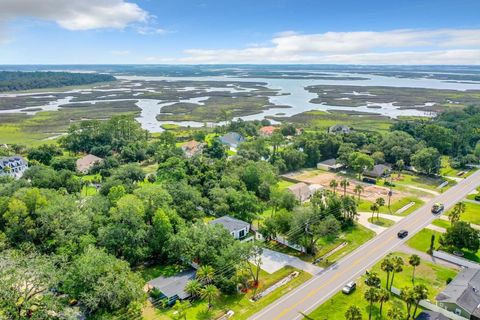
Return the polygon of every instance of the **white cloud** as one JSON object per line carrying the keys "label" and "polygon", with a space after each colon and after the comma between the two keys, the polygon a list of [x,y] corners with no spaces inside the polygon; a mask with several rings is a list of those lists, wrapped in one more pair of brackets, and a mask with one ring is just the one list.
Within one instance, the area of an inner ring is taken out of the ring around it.
{"label": "white cloud", "polygon": [[142,9],[137,4],[121,0],[0,0],[0,21],[5,22],[20,17],[28,17],[41,19],[55,22],[62,27],[69,30],[85,30],[105,28],[123,29],[130,24],[135,23],[146,23],[149,17],[148,13]]}
{"label": "white cloud", "polygon": [[184,50],[185,57],[177,59],[171,59],[171,62],[190,63],[343,63],[366,64],[480,64],[480,29],[453,29],[419,30],[406,29],[380,32],[367,31],[355,32],[330,32],[319,34],[301,34],[290,31],[275,35],[271,40],[269,45],[257,46],[252,46],[242,49],[219,49],[215,50],[195,49]]}

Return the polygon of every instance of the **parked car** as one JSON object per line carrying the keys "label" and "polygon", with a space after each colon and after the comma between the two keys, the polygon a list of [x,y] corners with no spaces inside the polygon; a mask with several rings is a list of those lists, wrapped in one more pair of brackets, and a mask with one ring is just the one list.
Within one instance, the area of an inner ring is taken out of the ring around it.
{"label": "parked car", "polygon": [[365,177],[362,180],[363,182],[371,184],[375,184],[377,183],[376,179]]}
{"label": "parked car", "polygon": [[406,230],[400,230],[397,234],[398,238],[402,239],[408,236],[408,231]]}
{"label": "parked car", "polygon": [[349,294],[354,291],[356,287],[356,283],[353,281],[352,281],[348,283],[343,287],[342,292],[346,294]]}
{"label": "parked car", "polygon": [[435,203],[432,207],[431,211],[433,214],[437,214],[442,212],[444,209],[444,205],[440,203]]}

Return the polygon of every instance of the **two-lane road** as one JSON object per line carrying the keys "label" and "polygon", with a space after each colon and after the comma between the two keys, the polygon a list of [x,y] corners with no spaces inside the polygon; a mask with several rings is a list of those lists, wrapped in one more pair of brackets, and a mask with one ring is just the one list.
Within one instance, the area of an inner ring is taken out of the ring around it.
{"label": "two-lane road", "polygon": [[[300,311],[306,314],[311,312],[343,287],[345,283],[358,277],[379,260],[413,235],[428,225],[436,218],[431,212],[432,205],[436,202],[444,203],[446,210],[460,201],[480,184],[480,170],[479,170],[442,194],[436,197],[387,230],[354,251],[320,274],[315,276],[298,288],[269,305],[248,319],[253,320],[288,320],[301,319]],[[409,230],[409,236],[405,239],[398,239],[397,234],[400,229]]]}

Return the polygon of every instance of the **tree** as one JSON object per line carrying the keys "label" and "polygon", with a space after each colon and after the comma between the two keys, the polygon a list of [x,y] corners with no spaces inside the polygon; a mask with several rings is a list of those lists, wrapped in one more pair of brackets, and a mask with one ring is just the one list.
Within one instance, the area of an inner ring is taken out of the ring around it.
{"label": "tree", "polygon": [[376,203],[378,207],[377,214],[377,220],[379,220],[379,214],[381,207],[385,205],[385,199],[380,197],[376,199],[375,203]]}
{"label": "tree", "polygon": [[203,265],[197,270],[196,277],[200,282],[205,284],[209,284],[213,282],[215,277],[215,271],[212,266],[207,265]]}
{"label": "tree", "polygon": [[349,307],[345,313],[345,319],[348,320],[362,320],[362,316],[360,308],[357,306],[353,305]]}
{"label": "tree", "polygon": [[185,286],[185,292],[189,294],[192,299],[196,299],[197,298],[201,295],[202,287],[201,283],[198,280],[194,279],[188,281]]}
{"label": "tree", "polygon": [[372,220],[376,211],[377,212],[378,212],[380,208],[379,207],[377,203],[376,202],[374,203],[370,206],[370,210],[372,211]]}
{"label": "tree", "polygon": [[398,307],[393,307],[393,308],[388,310],[387,315],[389,320],[403,320],[405,319],[405,315],[403,311]]}
{"label": "tree", "polygon": [[345,178],[340,181],[340,184],[343,189],[344,193],[344,197],[346,197],[346,192],[347,188],[350,184],[349,179],[347,178]]}
{"label": "tree", "polygon": [[380,303],[380,308],[379,312],[381,317],[382,317],[382,313],[383,305],[385,302],[389,301],[390,297],[390,292],[387,290],[383,288],[379,289],[378,299]]}
{"label": "tree", "polygon": [[390,288],[389,287],[390,273],[393,272],[394,268],[393,262],[391,258],[391,256],[387,256],[386,259],[385,257],[381,263],[381,269],[387,273],[386,285],[386,289]]}
{"label": "tree", "polygon": [[212,303],[214,299],[218,297],[219,295],[219,291],[217,287],[215,285],[209,284],[210,285],[206,285],[202,290],[201,295],[203,299],[207,299],[208,303],[208,310],[210,310],[213,305]]}
{"label": "tree", "polygon": [[350,154],[348,162],[353,169],[358,175],[358,179],[361,180],[361,177],[362,173],[366,170],[370,170],[373,168],[374,164],[375,163],[373,158],[363,153],[359,152],[352,152],[354,153]]}
{"label": "tree", "polygon": [[389,287],[390,291],[393,286],[395,273],[398,273],[403,271],[404,262],[401,256],[395,256],[393,257],[392,258],[393,267],[391,283]]}
{"label": "tree", "polygon": [[401,159],[400,159],[396,161],[395,166],[396,169],[398,173],[398,177],[400,177],[401,176],[401,172],[404,170],[405,166],[405,162]]}
{"label": "tree", "polygon": [[420,257],[418,255],[414,254],[412,254],[409,258],[409,264],[413,267],[412,278],[412,282],[414,285],[415,281],[415,273],[416,267],[420,265],[421,261]]}
{"label": "tree", "polygon": [[361,194],[364,190],[363,186],[359,184],[356,184],[354,188],[354,193],[358,195],[358,202],[360,202],[360,196]]}
{"label": "tree", "polygon": [[367,289],[364,295],[364,297],[369,303],[369,320],[371,320],[372,312],[372,308],[374,303],[379,301],[379,290],[376,288],[371,287]]}
{"label": "tree", "polygon": [[441,156],[437,149],[431,147],[425,148],[419,150],[413,154],[411,160],[414,167],[419,171],[424,173],[428,175],[434,174],[439,172],[441,161]]}
{"label": "tree", "polygon": [[369,272],[366,277],[366,278],[365,282],[367,286],[372,287],[378,288],[381,284],[381,280],[376,272]]}
{"label": "tree", "polygon": [[459,202],[457,203],[456,203],[452,211],[449,215],[449,217],[451,224],[452,225],[457,222],[460,221],[461,213],[462,215],[465,211],[466,210],[466,206],[464,202]]}
{"label": "tree", "polygon": [[330,188],[332,188],[334,194],[336,193],[336,189],[338,186],[338,182],[334,179],[332,180],[331,180],[329,184]]}
{"label": "tree", "polygon": [[187,310],[189,306],[189,302],[185,301],[176,300],[176,301],[172,308],[175,312],[174,313],[174,319],[177,320],[187,320],[187,314],[186,310]]}
{"label": "tree", "polygon": [[417,317],[416,316],[416,314],[420,301],[428,298],[428,290],[426,286],[422,284],[420,284],[413,287],[413,294],[415,301],[415,307],[413,313],[413,318]]}
{"label": "tree", "polygon": [[452,246],[460,250],[464,248],[473,252],[477,252],[479,248],[480,244],[479,239],[479,231],[471,227],[469,223],[463,221],[459,221],[452,225],[441,237],[440,242],[443,246]]}
{"label": "tree", "polygon": [[411,310],[416,301],[415,293],[413,289],[409,287],[406,287],[402,289],[400,296],[406,303],[407,307],[407,319],[410,319],[411,314]]}

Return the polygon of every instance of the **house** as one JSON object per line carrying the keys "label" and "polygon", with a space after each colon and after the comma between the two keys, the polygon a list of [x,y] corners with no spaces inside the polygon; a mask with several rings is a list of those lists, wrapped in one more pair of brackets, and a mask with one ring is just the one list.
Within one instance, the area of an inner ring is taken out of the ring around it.
{"label": "house", "polygon": [[245,138],[241,135],[238,133],[234,132],[230,132],[219,138],[221,143],[228,145],[231,148],[237,148],[239,144],[245,141]]}
{"label": "house", "polygon": [[302,182],[294,184],[288,187],[287,190],[293,194],[298,201],[303,202],[304,202],[310,199],[313,193],[312,191],[306,183]]}
{"label": "house", "polygon": [[332,158],[333,159],[330,159],[317,163],[317,168],[322,170],[331,171],[335,172],[340,170],[345,167],[345,165],[341,163],[337,162],[337,160]]}
{"label": "house", "polygon": [[0,176],[9,176],[17,179],[21,178],[23,174],[28,167],[27,161],[21,156],[12,156],[10,157],[6,157],[0,158]]}
{"label": "house", "polygon": [[259,129],[260,136],[271,136],[277,128],[278,127],[270,126],[265,126]]}
{"label": "house", "polygon": [[148,291],[155,289],[161,292],[160,299],[168,299],[168,305],[173,305],[177,299],[183,300],[186,299],[190,296],[185,290],[187,282],[195,278],[196,272],[194,269],[190,269],[179,273],[173,276],[165,277],[161,276],[151,280],[147,283],[147,287]]}
{"label": "house", "polygon": [[377,164],[371,169],[373,170],[365,170],[363,173],[364,176],[376,179],[381,178],[387,177],[390,175],[391,171],[391,167],[383,164]]}
{"label": "house", "polygon": [[211,225],[220,225],[227,229],[234,238],[238,240],[243,240],[248,234],[250,230],[250,224],[244,221],[227,216],[224,216],[211,221],[210,222]]}
{"label": "house", "polygon": [[79,159],[77,159],[76,164],[76,168],[79,173],[88,173],[88,172],[95,164],[103,162],[103,159],[91,154],[89,154]]}
{"label": "house", "polygon": [[347,134],[351,132],[351,130],[348,126],[339,124],[329,127],[328,132],[331,134]]}
{"label": "house", "polygon": [[467,268],[460,271],[456,277],[452,280],[442,292],[437,295],[436,300],[439,307],[447,310],[465,318],[470,319],[480,319],[480,269],[471,268]]}
{"label": "house", "polygon": [[416,320],[449,320],[449,318],[445,316],[440,313],[432,311],[426,310],[422,312],[416,317]]}
{"label": "house", "polygon": [[181,147],[181,148],[187,158],[190,158],[197,155],[201,154],[202,151],[205,144],[203,143],[198,142],[194,140],[192,140],[185,142]]}

